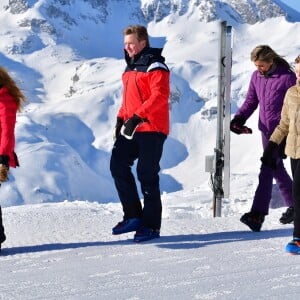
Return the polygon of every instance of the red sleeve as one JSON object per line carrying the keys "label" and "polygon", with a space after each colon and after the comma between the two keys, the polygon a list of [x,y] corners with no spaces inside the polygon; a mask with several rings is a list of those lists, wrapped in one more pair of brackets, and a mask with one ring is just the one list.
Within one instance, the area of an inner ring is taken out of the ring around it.
{"label": "red sleeve", "polygon": [[10,155],[14,150],[14,146],[15,142],[14,133],[16,118],[16,109],[15,104],[5,100],[0,100],[0,155]]}

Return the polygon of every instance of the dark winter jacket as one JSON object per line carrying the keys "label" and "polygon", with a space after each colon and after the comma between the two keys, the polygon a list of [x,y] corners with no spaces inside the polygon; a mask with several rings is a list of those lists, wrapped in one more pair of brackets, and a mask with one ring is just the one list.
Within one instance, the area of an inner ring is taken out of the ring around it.
{"label": "dark winter jacket", "polygon": [[267,75],[269,76],[262,75],[257,69],[252,75],[247,94],[245,102],[243,104],[236,114],[243,117],[246,121],[249,118],[259,105],[259,116],[258,129],[268,138],[270,137],[275,128],[279,123],[281,111],[285,94],[288,89],[296,83],[296,77],[294,73],[283,65],[278,65],[272,74]]}
{"label": "dark winter jacket", "polygon": [[15,136],[14,132],[16,120],[17,105],[13,97],[9,93],[7,87],[2,87],[0,90],[0,156],[9,156],[9,165],[12,167],[16,167],[18,164],[17,158],[14,152],[15,142]]}
{"label": "dark winter jacket", "polygon": [[118,113],[118,116],[125,121],[132,117],[134,114],[145,120],[136,130],[138,132],[160,132],[165,134],[169,134],[169,106],[168,102],[170,93],[170,73],[168,68],[165,63],[165,59],[161,55],[162,49],[146,47],[136,56],[132,59],[128,56],[125,50],[125,59],[127,63],[127,66],[122,76],[123,86],[123,95],[122,104]]}

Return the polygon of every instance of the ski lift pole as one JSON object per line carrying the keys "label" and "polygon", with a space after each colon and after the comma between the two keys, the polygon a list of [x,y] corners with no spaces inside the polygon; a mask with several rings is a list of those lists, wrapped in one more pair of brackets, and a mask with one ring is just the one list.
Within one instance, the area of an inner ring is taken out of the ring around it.
{"label": "ski lift pole", "polygon": [[225,70],[225,80],[224,103],[224,126],[223,130],[224,138],[224,164],[223,175],[224,185],[223,183],[224,189],[224,198],[229,198],[230,190],[230,132],[231,110],[231,84],[232,62],[232,50],[233,46],[232,37],[232,27],[227,25],[225,29],[226,34],[225,35],[226,42],[225,53],[224,66]]}
{"label": "ski lift pole", "polygon": [[217,118],[217,129],[215,155],[215,171],[213,181],[213,191],[214,195],[213,212],[214,217],[221,217],[222,200],[224,197],[224,167],[226,171],[226,185],[225,190],[228,195],[229,191],[229,146],[230,142],[229,137],[230,107],[230,93],[231,71],[231,26],[227,26],[226,22],[222,22],[220,32],[220,47],[219,58],[218,95]]}

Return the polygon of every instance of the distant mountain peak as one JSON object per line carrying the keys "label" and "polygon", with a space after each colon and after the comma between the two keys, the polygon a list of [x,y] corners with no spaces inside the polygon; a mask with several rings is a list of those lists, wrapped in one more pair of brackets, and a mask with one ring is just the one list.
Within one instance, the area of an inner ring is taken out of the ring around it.
{"label": "distant mountain peak", "polygon": [[[284,16],[288,19],[293,19],[284,8],[286,6],[279,1],[267,0],[163,0],[144,0],[140,5],[137,1],[123,0],[38,0],[34,1],[18,0],[10,0],[8,5],[4,8],[14,14],[22,14],[39,2],[39,6],[47,10],[48,14],[57,18],[62,18],[66,22],[77,23],[72,16],[73,12],[80,10],[79,7],[90,7],[90,11],[86,10],[81,11],[80,17],[90,17],[90,14],[99,18],[101,22],[106,22],[112,14],[112,7],[131,7],[130,12],[140,10],[140,13],[133,13],[137,16],[138,15],[145,20],[139,20],[146,23],[153,21],[159,22],[166,17],[171,16],[194,15],[195,13],[199,21],[209,22],[220,19],[229,21],[236,23],[244,23],[253,24],[259,21],[263,21],[269,18]],[[74,9],[77,5],[78,9]]]}
{"label": "distant mountain peak", "polygon": [[200,21],[208,22],[220,19],[236,23],[246,23],[251,24],[271,18],[283,16],[288,17],[287,12],[272,0],[195,0],[179,0],[181,1],[169,0],[164,1],[156,0],[143,1],[142,10],[145,18],[148,22],[154,20],[158,22],[169,15],[176,15],[180,16],[186,14],[191,15],[195,13]]}

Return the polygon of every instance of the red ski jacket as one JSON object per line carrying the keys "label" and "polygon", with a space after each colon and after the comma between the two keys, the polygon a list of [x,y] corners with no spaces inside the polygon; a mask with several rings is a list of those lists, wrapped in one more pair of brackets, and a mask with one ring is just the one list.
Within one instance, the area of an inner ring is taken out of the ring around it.
{"label": "red ski jacket", "polygon": [[145,47],[139,55],[132,60],[130,59],[125,50],[125,59],[127,63],[127,66],[122,76],[123,86],[123,97],[121,106],[118,113],[118,117],[122,118],[125,122],[135,114],[145,120],[136,130],[138,132],[160,132],[166,135],[169,135],[169,109],[170,81],[170,73],[168,67],[164,62],[165,58],[161,56],[162,49]]}
{"label": "red ski jacket", "polygon": [[15,134],[14,134],[16,119],[17,105],[13,97],[9,93],[7,87],[2,87],[0,90],[0,155],[8,155],[10,159],[8,164],[12,167],[18,166],[18,161],[16,156],[14,152],[15,142]]}

